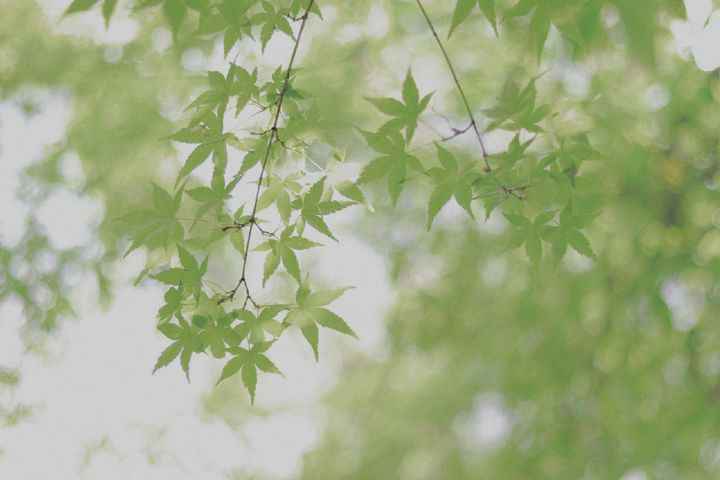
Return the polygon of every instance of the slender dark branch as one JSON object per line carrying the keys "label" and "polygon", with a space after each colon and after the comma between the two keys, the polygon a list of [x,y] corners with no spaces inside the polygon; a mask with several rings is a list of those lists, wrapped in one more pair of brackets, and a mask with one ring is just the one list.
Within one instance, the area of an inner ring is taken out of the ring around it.
{"label": "slender dark branch", "polygon": [[519,200],[525,200],[527,195],[527,191],[532,185],[523,185],[514,187],[501,185],[497,190],[485,192],[473,196],[473,200],[484,198],[493,197],[491,196],[501,195],[507,198],[511,196]]}
{"label": "slender dark branch", "polygon": [[294,64],[296,59],[300,44],[311,10],[315,4],[315,0],[310,0],[305,12],[299,19],[301,21],[298,33],[294,40],[294,45],[285,75],[282,89],[276,104],[266,150],[263,160],[255,194],[243,259],[242,269],[240,278],[234,289],[221,299],[221,303],[232,300],[242,285],[246,289],[246,297],[243,307],[244,309],[250,301],[257,309],[258,305],[252,298],[247,282],[247,267],[253,232],[256,227],[261,233],[265,233],[257,224],[256,216],[262,185],[270,158],[273,145],[279,140],[278,131],[278,126],[284,102],[290,83]]}
{"label": "slender dark branch", "polygon": [[488,155],[483,138],[469,102],[455,69],[454,65],[445,47],[438,34],[436,29],[425,8],[421,0],[415,0],[422,13],[444,57],[457,89],[460,95],[470,120],[470,128],[472,128],[478,140],[480,147],[483,160],[485,164],[485,168],[488,173],[493,172],[488,159]]}
{"label": "slender dark branch", "polygon": [[441,138],[442,143],[443,142],[447,142],[456,138],[464,134],[470,130],[473,126],[472,122],[468,126],[462,129],[454,128],[453,126],[452,131],[453,132],[451,135]]}

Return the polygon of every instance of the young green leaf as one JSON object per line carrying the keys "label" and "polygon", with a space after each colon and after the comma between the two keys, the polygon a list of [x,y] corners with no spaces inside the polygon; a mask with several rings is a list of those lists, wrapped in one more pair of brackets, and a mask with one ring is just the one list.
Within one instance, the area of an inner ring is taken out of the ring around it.
{"label": "young green leaf", "polygon": [[457,27],[463,23],[470,15],[477,3],[477,0],[457,0],[452,19],[451,23],[451,27],[448,36],[449,39]]}
{"label": "young green leaf", "polygon": [[319,290],[308,294],[303,301],[302,305],[306,307],[321,307],[329,304],[333,302],[353,287],[345,287],[345,288],[326,290]]}
{"label": "young green leaf", "polygon": [[247,355],[238,355],[229,360],[222,370],[221,375],[217,383],[218,384],[236,374],[248,360]]}
{"label": "young green leaf", "polygon": [[95,4],[99,2],[99,0],[74,0],[66,9],[64,13],[66,15],[90,10]]}
{"label": "young green leaf", "polygon": [[280,258],[274,251],[270,251],[267,256],[264,264],[263,277],[263,286],[276,270],[278,267],[280,262]]}
{"label": "young green leaf", "polygon": [[452,198],[454,191],[454,185],[449,182],[445,182],[436,186],[430,197],[428,207],[428,215],[427,230],[431,229],[434,219],[448,201]]}
{"label": "young green leaf", "polygon": [[243,383],[247,389],[250,395],[251,404],[254,404],[257,382],[257,370],[255,365],[251,363],[245,363],[242,367],[241,375]]}
{"label": "young green leaf", "polygon": [[168,21],[174,36],[177,37],[177,36],[185,18],[187,11],[187,7],[183,0],[165,0],[163,7],[164,14]]}
{"label": "young green leaf", "polygon": [[117,6],[117,0],[104,0],[102,7],[102,12],[105,23],[106,28],[108,28],[113,14]]}
{"label": "young green leaf", "polygon": [[319,361],[319,352],[318,348],[319,338],[319,329],[315,323],[311,323],[301,327],[301,331],[303,335],[311,346],[316,362]]}
{"label": "young green leaf", "polygon": [[[405,141],[409,144],[412,140],[414,136],[420,116],[427,107],[433,94],[428,94],[421,100],[417,85],[411,71],[408,69],[403,85],[402,91],[403,103],[395,99],[386,97],[382,98],[367,98],[367,100],[383,113],[393,118],[382,126],[379,131],[388,133],[405,129]],[[386,151],[381,153],[391,153]]]}
{"label": "young green leaf", "polygon": [[180,183],[186,177],[209,158],[214,149],[213,145],[207,144],[202,144],[195,148],[188,158],[178,174],[176,185]]}
{"label": "young green leaf", "polygon": [[270,373],[277,374],[282,376],[282,373],[272,361],[266,356],[262,354],[257,354],[254,358],[255,363],[258,369],[266,373]]}
{"label": "young green leaf", "polygon": [[329,310],[322,308],[316,308],[311,310],[310,309],[310,314],[320,325],[353,337],[358,338],[354,331],[352,329],[341,317]]}
{"label": "young green leaf", "polygon": [[301,283],[301,280],[299,264],[296,256],[292,249],[284,245],[280,245],[278,249],[279,249],[283,265],[288,273],[299,283]]}
{"label": "young green leaf", "polygon": [[359,203],[366,203],[365,197],[361,189],[354,183],[350,181],[342,182],[336,186],[337,191],[343,196],[349,199]]}
{"label": "young green leaf", "polygon": [[168,347],[162,352],[157,361],[155,365],[153,370],[153,374],[159,369],[164,367],[170,364],[180,354],[183,349],[183,344],[180,342],[175,342]]}

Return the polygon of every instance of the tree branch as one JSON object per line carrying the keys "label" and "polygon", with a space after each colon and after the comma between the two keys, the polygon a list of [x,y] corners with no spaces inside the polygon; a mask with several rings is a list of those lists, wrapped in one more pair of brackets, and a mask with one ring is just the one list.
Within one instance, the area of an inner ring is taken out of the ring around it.
{"label": "tree branch", "polygon": [[279,98],[276,104],[271,128],[269,130],[270,135],[268,141],[266,151],[262,163],[249,224],[248,232],[243,259],[243,264],[240,278],[234,289],[228,292],[228,294],[221,298],[220,303],[231,301],[237,293],[240,287],[244,286],[246,291],[246,298],[243,307],[244,309],[250,301],[256,308],[257,305],[251,296],[247,282],[247,266],[249,253],[252,239],[252,235],[255,228],[260,228],[257,224],[256,217],[262,185],[270,158],[272,148],[276,141],[280,140],[278,134],[278,126],[286,94],[288,90],[294,64],[296,59],[300,44],[311,10],[315,4],[315,0],[310,0],[308,5],[303,15],[297,19],[301,22],[299,30],[294,42],[293,50],[290,58]]}
{"label": "tree branch", "polygon": [[455,135],[448,138],[453,138],[467,131],[472,128],[477,138],[487,173],[492,172],[492,168],[489,162],[487,151],[483,138],[469,102],[455,69],[452,61],[445,47],[438,34],[436,29],[425,8],[421,0],[415,0],[443,55],[466,110],[470,120],[470,125],[467,129],[454,131]]}

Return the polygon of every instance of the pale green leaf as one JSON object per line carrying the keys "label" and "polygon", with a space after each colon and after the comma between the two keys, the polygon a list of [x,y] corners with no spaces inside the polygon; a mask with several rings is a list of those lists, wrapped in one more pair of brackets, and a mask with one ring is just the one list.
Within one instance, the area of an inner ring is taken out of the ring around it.
{"label": "pale green leaf", "polygon": [[365,197],[361,189],[354,183],[350,181],[340,182],[336,187],[337,191],[343,196],[349,199],[359,203],[365,203]]}
{"label": "pale green leaf", "polygon": [[153,370],[153,374],[159,369],[164,367],[170,364],[179,355],[183,348],[182,342],[175,342],[165,349],[158,358]]}
{"label": "pale green leaf", "polygon": [[420,98],[419,97],[419,93],[417,85],[413,76],[411,70],[408,70],[403,85],[402,93],[403,99],[405,103],[408,107],[415,108],[418,106]]}
{"label": "pale green leaf", "polygon": [[257,371],[255,365],[250,363],[246,363],[242,366],[242,370],[241,374],[243,383],[247,389],[250,395],[251,401],[253,405],[255,397],[257,382]]}
{"label": "pale green leaf", "polygon": [[289,237],[284,242],[285,246],[294,250],[305,250],[313,248],[322,246],[322,244],[300,237]]}
{"label": "pale green leaf", "polygon": [[354,287],[343,288],[328,290],[320,290],[309,294],[304,300],[303,305],[307,307],[319,307],[327,305],[331,303],[343,295],[344,293],[353,288]]}
{"label": "pale green leaf", "polygon": [[187,8],[183,0],[165,0],[163,11],[174,35],[177,36],[187,13]]}
{"label": "pale green leaf", "polygon": [[466,20],[470,15],[476,4],[477,0],[457,0],[457,2],[453,14],[450,31],[449,32],[448,37],[452,36],[456,28]]}
{"label": "pale green leaf", "polygon": [[574,249],[579,253],[590,258],[595,258],[595,254],[589,241],[580,231],[576,230],[571,230],[567,232],[567,241],[573,249]]}
{"label": "pale green leaf", "polygon": [[405,115],[406,107],[399,101],[395,99],[386,97],[384,98],[378,98],[366,97],[366,100],[376,107],[379,111],[387,115],[396,117],[400,117]]}
{"label": "pale green leaf", "polygon": [[258,354],[254,360],[257,367],[263,372],[277,374],[282,375],[282,373],[272,361],[266,356],[262,354]]}
{"label": "pale green leaf", "polygon": [[320,216],[311,215],[304,217],[306,222],[316,230],[334,240],[337,241],[337,238],[334,236],[325,222]]}
{"label": "pale green leaf", "polygon": [[263,281],[263,286],[267,280],[271,277],[278,267],[280,262],[280,258],[274,252],[270,252],[267,256],[265,260],[264,266]]}
{"label": "pale green leaf", "polygon": [[247,361],[247,356],[243,355],[234,357],[230,360],[226,364],[223,369],[220,377],[217,383],[218,384],[226,379],[231,377],[237,373]]}
{"label": "pale green leaf", "polygon": [[195,148],[188,158],[178,174],[178,178],[176,184],[178,184],[198,167],[208,159],[213,150],[213,146],[208,144],[202,144]]}
{"label": "pale green leaf", "polygon": [[454,184],[447,182],[436,186],[430,197],[428,208],[428,214],[427,229],[430,230],[436,216],[453,195],[454,191]]}
{"label": "pale green leaf", "polygon": [[64,13],[66,15],[86,11],[91,9],[99,0],[74,0],[67,8]]}
{"label": "pale green leaf", "polygon": [[311,346],[316,361],[319,361],[319,352],[318,348],[319,338],[319,330],[316,324],[311,323],[301,327],[301,331],[303,335]]}
{"label": "pale green leaf", "polygon": [[106,28],[108,27],[113,14],[117,6],[117,0],[104,0],[102,7],[102,11],[103,17],[105,21]]}
{"label": "pale green leaf", "polygon": [[287,272],[296,280],[300,283],[301,281],[299,264],[296,256],[292,249],[287,247],[283,245],[279,245],[279,253],[282,259],[282,262]]}
{"label": "pale green leaf", "polygon": [[527,255],[534,264],[538,264],[542,257],[542,243],[540,237],[536,233],[531,231],[525,241]]}
{"label": "pale green leaf", "polygon": [[350,326],[339,316],[330,310],[321,308],[317,308],[310,311],[311,316],[322,326],[356,338],[357,336]]}

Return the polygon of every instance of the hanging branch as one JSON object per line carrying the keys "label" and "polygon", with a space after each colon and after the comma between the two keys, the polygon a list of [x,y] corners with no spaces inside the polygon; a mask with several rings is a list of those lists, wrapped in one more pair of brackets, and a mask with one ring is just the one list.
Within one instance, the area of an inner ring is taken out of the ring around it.
{"label": "hanging branch", "polygon": [[421,0],[415,0],[443,55],[466,110],[470,120],[469,126],[464,129],[454,129],[453,135],[443,140],[448,140],[454,138],[466,132],[472,128],[479,143],[483,161],[484,161],[486,170],[489,174],[493,171],[489,162],[487,151],[483,138],[469,102],[455,69],[451,59],[445,47],[438,34],[436,29],[425,8]]}
{"label": "hanging branch", "polygon": [[311,0],[302,16],[296,19],[301,22],[298,33],[294,39],[294,45],[285,75],[283,85],[274,111],[272,125],[268,131],[269,135],[267,146],[263,160],[255,194],[253,206],[249,221],[248,233],[243,256],[243,264],[240,278],[234,288],[221,298],[219,303],[224,303],[233,300],[239,289],[243,286],[247,295],[242,309],[247,307],[248,302],[257,308],[259,306],[252,297],[247,282],[247,265],[253,232],[255,228],[262,232],[256,217],[262,185],[270,158],[272,148],[276,142],[280,141],[278,134],[278,126],[286,94],[289,88],[293,68],[305,28],[311,11],[316,1]]}

